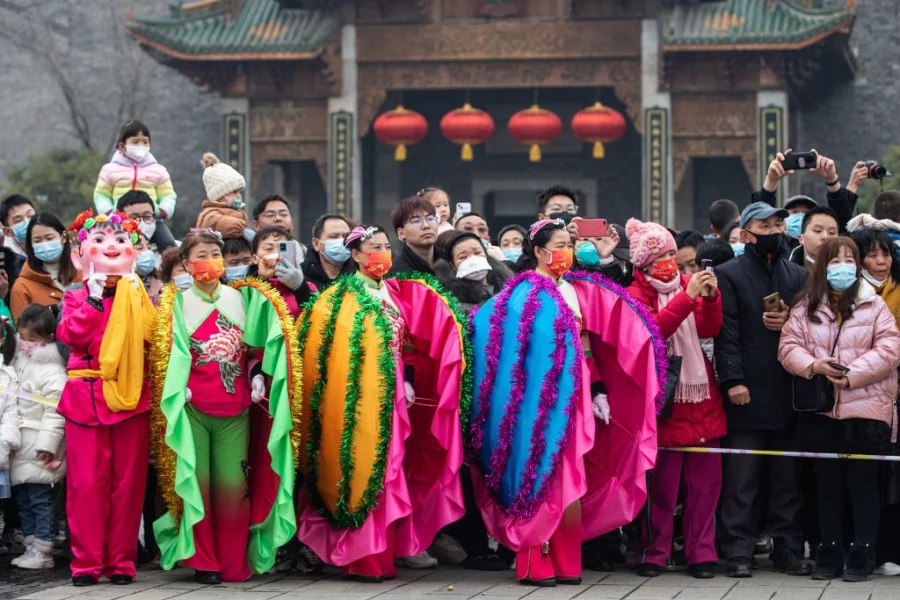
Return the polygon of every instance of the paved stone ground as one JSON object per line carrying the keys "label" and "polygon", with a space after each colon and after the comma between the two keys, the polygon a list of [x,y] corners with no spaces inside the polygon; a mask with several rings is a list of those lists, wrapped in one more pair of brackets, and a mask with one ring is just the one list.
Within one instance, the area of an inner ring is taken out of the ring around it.
{"label": "paved stone ground", "polygon": [[488,573],[441,567],[432,571],[402,570],[396,580],[379,584],[366,584],[343,581],[335,572],[320,576],[285,574],[259,576],[245,583],[206,587],[193,583],[192,571],[184,569],[169,572],[141,569],[135,582],[128,586],[97,585],[91,588],[75,588],[58,579],[61,574],[58,569],[45,576],[44,583],[39,589],[31,579],[27,584],[14,584],[18,594],[11,594],[0,574],[0,593],[2,597],[38,600],[59,600],[97,598],[108,600],[121,598],[129,600],[242,600],[337,600],[361,600],[375,598],[382,600],[502,600],[510,600],[519,598],[563,600],[573,598],[581,600],[663,600],[675,598],[684,600],[900,600],[900,578],[877,578],[868,583],[819,582],[806,578],[787,577],[764,570],[757,571],[752,579],[733,580],[721,574],[712,580],[694,580],[686,572],[666,573],[655,579],[645,579],[629,571],[610,573],[585,572],[583,585],[542,589],[518,585],[513,572]]}

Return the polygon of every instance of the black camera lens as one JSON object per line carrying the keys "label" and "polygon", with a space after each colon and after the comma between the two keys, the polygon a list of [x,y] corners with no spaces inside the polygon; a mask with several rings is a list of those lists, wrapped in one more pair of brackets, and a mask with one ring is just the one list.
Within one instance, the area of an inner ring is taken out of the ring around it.
{"label": "black camera lens", "polygon": [[880,180],[885,178],[888,174],[887,169],[875,161],[871,160],[864,162],[868,170],[868,177],[872,179]]}

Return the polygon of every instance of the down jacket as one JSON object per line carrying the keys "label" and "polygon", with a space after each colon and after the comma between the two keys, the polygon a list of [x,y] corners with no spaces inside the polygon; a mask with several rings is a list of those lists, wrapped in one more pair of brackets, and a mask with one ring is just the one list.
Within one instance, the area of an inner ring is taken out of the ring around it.
{"label": "down jacket", "polygon": [[[714,296],[692,300],[685,291],[691,277],[687,275],[681,275],[681,291],[659,312],[658,293],[648,282],[640,270],[635,270],[633,284],[627,289],[630,295],[649,309],[656,319],[662,336],[668,339],[674,335],[681,323],[693,312],[699,338],[712,338],[719,334],[722,323],[722,300],[718,291]],[[721,393],[715,381],[711,364],[705,360],[708,381],[710,386],[710,397],[703,401],[695,403],[677,402],[673,404],[671,417],[659,420],[658,431],[659,447],[679,447],[701,444],[720,438],[726,434],[726,422]]]}
{"label": "down jacket", "polygon": [[0,471],[9,469],[11,452],[19,448],[21,440],[16,411],[16,398],[7,394],[5,390],[14,390],[18,386],[15,370],[10,366],[2,365],[0,369]]}
{"label": "down jacket", "polygon": [[[835,419],[847,419],[856,418],[882,421],[891,427],[898,385],[896,368],[900,365],[900,334],[894,317],[885,303],[867,282],[860,281],[856,306],[841,330],[834,356],[839,363],[849,368],[849,389],[835,389],[836,402],[832,411],[825,414]],[[822,322],[818,324],[809,321],[806,312],[808,303],[805,299],[792,309],[789,320],[782,330],[778,356],[784,367],[790,374],[800,377],[808,377],[810,365],[817,359],[829,357],[839,329],[834,313],[827,304],[820,304],[817,312]]]}
{"label": "down jacket", "polygon": [[153,155],[148,153],[138,164],[117,150],[108,164],[102,166],[94,192],[94,201],[97,212],[101,214],[108,214],[116,208],[117,201],[128,191],[135,190],[146,192],[159,208],[161,215],[164,219],[170,218],[174,213],[177,197],[168,172],[162,165],[158,164]]}

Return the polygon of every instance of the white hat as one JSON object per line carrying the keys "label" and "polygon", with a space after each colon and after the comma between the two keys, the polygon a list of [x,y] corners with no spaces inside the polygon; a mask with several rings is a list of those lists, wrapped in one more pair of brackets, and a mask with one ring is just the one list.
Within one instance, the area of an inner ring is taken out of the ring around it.
{"label": "white hat", "polygon": [[215,201],[229,193],[246,188],[246,182],[241,174],[229,165],[220,162],[218,158],[212,153],[204,153],[202,163],[204,167],[203,178],[207,199]]}

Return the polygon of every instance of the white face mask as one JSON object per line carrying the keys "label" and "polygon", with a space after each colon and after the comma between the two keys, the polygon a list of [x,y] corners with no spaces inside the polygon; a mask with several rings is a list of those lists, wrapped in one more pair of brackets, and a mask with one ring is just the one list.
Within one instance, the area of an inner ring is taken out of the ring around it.
{"label": "white face mask", "polygon": [[863,269],[862,274],[863,278],[875,288],[880,288],[888,280],[886,279],[880,281],[874,278],[867,270]]}
{"label": "white face mask", "polygon": [[155,233],[157,225],[155,221],[149,223],[143,220],[141,220],[138,225],[140,232],[144,234],[148,239],[152,239],[152,238]]}
{"label": "white face mask", "polygon": [[461,262],[457,269],[457,278],[462,279],[467,279],[475,281],[482,281],[492,269],[486,257],[481,255],[476,255],[468,258]]}
{"label": "white face mask", "polygon": [[150,151],[150,147],[141,145],[125,145],[126,150],[125,154],[134,160],[140,162]]}

